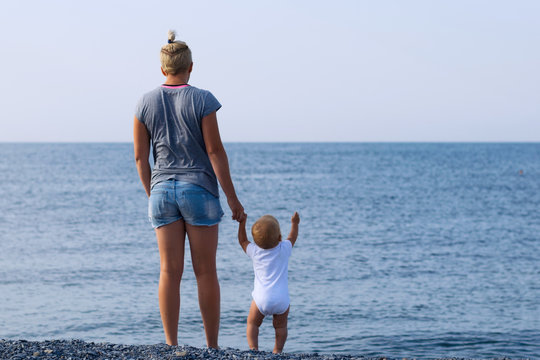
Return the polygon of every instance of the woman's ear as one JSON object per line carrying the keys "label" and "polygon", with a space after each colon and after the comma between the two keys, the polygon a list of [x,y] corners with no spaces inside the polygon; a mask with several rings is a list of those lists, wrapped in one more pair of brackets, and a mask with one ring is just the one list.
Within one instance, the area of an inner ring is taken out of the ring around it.
{"label": "woman's ear", "polygon": [[164,76],[167,76],[167,74],[163,69],[161,66],[161,71]]}

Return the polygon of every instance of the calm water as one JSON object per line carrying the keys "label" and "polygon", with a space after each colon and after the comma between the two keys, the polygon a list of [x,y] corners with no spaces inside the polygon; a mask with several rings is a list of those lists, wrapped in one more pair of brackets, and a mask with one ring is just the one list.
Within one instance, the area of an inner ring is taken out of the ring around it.
{"label": "calm water", "polygon": [[[289,280],[292,303],[286,352],[352,353],[358,355],[425,358],[447,356],[483,358],[501,356],[538,358],[540,347],[540,144],[227,144],[236,189],[249,215],[248,226],[258,217],[269,212],[279,218],[284,234],[289,231],[289,217],[296,209],[301,214],[300,235],[291,259]],[[157,303],[159,260],[154,234],[146,218],[147,201],[135,170],[131,144],[0,144],[0,338],[23,339],[80,338],[88,341],[150,344],[164,341]],[[236,227],[227,209],[221,226],[218,264],[222,295],[221,346],[248,349],[244,334],[253,276],[250,262],[236,242]],[[204,338],[197,302],[195,282],[188,257],[182,288],[180,342],[202,347]],[[261,349],[270,350],[274,338],[270,320],[261,326]]]}

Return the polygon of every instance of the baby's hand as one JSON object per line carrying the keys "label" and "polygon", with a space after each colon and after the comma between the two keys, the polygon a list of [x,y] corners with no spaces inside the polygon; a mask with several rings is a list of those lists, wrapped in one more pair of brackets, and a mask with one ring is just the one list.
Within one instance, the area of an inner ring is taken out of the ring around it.
{"label": "baby's hand", "polygon": [[240,218],[239,220],[240,226],[245,226],[247,219],[248,216],[245,212]]}
{"label": "baby's hand", "polygon": [[294,224],[299,224],[300,222],[300,218],[298,213],[296,212],[295,212],[291,219],[291,222]]}

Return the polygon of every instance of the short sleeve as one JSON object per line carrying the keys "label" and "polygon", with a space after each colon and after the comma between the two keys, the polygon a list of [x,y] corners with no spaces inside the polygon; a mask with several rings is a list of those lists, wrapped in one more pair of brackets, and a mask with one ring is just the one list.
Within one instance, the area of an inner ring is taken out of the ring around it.
{"label": "short sleeve", "polygon": [[222,106],[216,98],[212,93],[208,91],[206,94],[204,102],[203,114],[202,117],[204,117],[210,114],[215,111],[219,110]]}
{"label": "short sleeve", "polygon": [[249,243],[246,248],[246,254],[251,258],[253,258],[255,250],[255,246],[251,243]]}
{"label": "short sleeve", "polygon": [[289,240],[283,240],[282,242],[282,246],[284,253],[288,256],[290,256],[292,252],[292,242]]}
{"label": "short sleeve", "polygon": [[135,116],[141,123],[145,124],[145,120],[144,120],[146,112],[146,108],[144,100],[144,98],[141,98],[138,102],[135,109]]}

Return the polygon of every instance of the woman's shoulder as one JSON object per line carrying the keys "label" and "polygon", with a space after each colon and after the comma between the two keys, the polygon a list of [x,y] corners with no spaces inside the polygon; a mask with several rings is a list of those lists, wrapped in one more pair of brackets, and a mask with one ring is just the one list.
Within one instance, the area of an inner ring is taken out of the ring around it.
{"label": "woman's shoulder", "polygon": [[197,96],[205,97],[209,94],[212,94],[211,91],[194,86],[191,86],[191,85],[187,88],[195,95],[199,95]]}
{"label": "woman's shoulder", "polygon": [[200,104],[203,108],[203,117],[214,111],[216,111],[221,108],[221,105],[217,98],[208,90],[190,86],[190,91],[191,97],[196,103]]}
{"label": "woman's shoulder", "polygon": [[160,87],[159,87],[152,89],[152,90],[145,93],[140,97],[139,102],[140,103],[151,102],[151,101],[159,98],[160,96]]}

